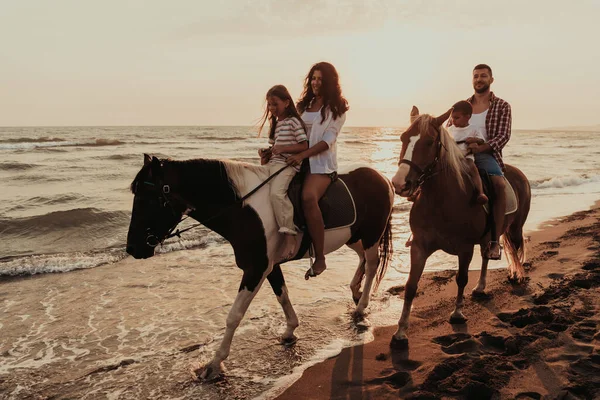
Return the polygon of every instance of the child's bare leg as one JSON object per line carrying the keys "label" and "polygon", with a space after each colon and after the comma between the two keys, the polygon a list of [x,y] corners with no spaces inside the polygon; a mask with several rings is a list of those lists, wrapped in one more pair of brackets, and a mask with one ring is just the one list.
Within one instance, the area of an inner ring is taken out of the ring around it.
{"label": "child's bare leg", "polygon": [[468,162],[470,166],[469,173],[474,184],[476,190],[478,194],[477,199],[477,204],[485,204],[488,202],[488,198],[483,191],[483,187],[480,175],[474,161],[469,158]]}

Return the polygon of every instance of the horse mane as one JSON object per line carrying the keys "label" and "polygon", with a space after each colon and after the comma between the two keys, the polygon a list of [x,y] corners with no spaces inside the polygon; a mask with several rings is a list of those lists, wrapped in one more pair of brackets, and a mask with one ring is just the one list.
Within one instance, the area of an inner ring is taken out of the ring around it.
{"label": "horse mane", "polygon": [[[268,175],[268,170],[258,165],[228,160],[197,159],[183,160],[173,160],[168,158],[159,160],[164,164],[166,163],[175,167],[188,177],[189,179],[193,180],[193,176],[190,172],[201,172],[204,168],[198,169],[195,167],[203,165],[210,170],[214,170],[214,174],[219,170],[221,175],[226,174],[230,188],[240,197],[249,192],[253,188],[248,188],[248,173],[256,175],[262,182]],[[130,190],[134,194],[138,182],[144,179],[148,173],[149,166],[143,166],[134,179],[130,186]]]}
{"label": "horse mane", "polygon": [[[443,169],[445,169],[449,174],[455,178],[462,191],[466,191],[465,182],[465,175],[468,176],[469,172],[469,166],[459,147],[444,126],[440,126],[439,130],[440,134],[440,139],[442,146],[440,153],[440,160]],[[428,132],[434,118],[433,116],[427,114],[419,116],[419,132]]]}
{"label": "horse mane", "polygon": [[260,181],[264,181],[269,175],[267,169],[259,165],[229,160],[219,160],[224,165],[230,182],[232,187],[238,196],[242,197],[254,188],[252,187],[248,188],[248,181],[247,177],[248,173],[252,174],[258,177]]}

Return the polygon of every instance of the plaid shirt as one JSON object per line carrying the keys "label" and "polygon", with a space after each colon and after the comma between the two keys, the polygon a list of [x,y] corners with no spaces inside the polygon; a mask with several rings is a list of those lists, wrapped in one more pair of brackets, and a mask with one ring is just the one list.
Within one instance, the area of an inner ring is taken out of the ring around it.
{"label": "plaid shirt", "polygon": [[[504,170],[505,168],[502,158],[502,150],[509,140],[511,136],[511,131],[512,117],[510,104],[504,100],[496,96],[491,91],[490,104],[486,119],[485,126],[488,139],[487,143],[489,144],[492,149],[493,154],[501,169]],[[466,100],[470,103],[472,103],[474,99],[474,95]]]}
{"label": "plaid shirt", "polygon": [[[511,131],[512,117],[510,104],[504,100],[496,96],[491,91],[490,104],[485,123],[488,140],[487,142],[490,146],[494,157],[503,171],[506,169],[502,159],[502,150],[509,140],[511,135]],[[474,95],[466,100],[471,104],[474,100]],[[451,117],[446,126],[452,126],[452,120]]]}

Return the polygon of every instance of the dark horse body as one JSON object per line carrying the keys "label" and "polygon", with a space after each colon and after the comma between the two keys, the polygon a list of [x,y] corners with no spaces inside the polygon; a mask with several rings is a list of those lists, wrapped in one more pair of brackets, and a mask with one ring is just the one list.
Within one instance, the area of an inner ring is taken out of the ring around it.
{"label": "dark horse body", "polygon": [[[411,269],[405,289],[405,301],[398,329],[392,339],[392,345],[404,346],[408,343],[406,334],[411,307],[427,258],[438,249],[458,257],[459,269],[456,278],[458,291],[455,310],[450,318],[450,323],[464,323],[466,319],[462,312],[464,300],[463,294],[468,278],[468,269],[477,243],[485,250],[490,238],[490,229],[486,226],[487,214],[481,205],[476,204],[473,185],[468,176],[466,160],[446,130],[441,126],[448,114],[436,118],[426,115],[418,116],[418,109],[414,108],[411,114],[411,125],[401,138],[403,142],[398,172],[392,180],[398,195],[405,196],[414,196],[416,191],[420,189],[410,213],[410,224],[413,235],[411,250]],[[510,277],[519,280],[523,278],[524,245],[523,227],[529,211],[531,196],[529,183],[523,172],[507,164],[505,175],[517,195],[518,209],[505,217],[503,242],[510,262],[509,269]],[[473,291],[473,295],[484,295],[488,260],[482,250],[483,259],[479,283]]]}
{"label": "dark horse body", "polygon": [[[287,327],[281,341],[288,344],[295,343],[294,331],[298,325],[298,320],[289,299],[278,257],[282,239],[271,208],[268,186],[263,187],[242,202],[242,198],[269,176],[266,169],[255,165],[218,160],[196,160],[182,161],[162,160],[144,155],[144,165],[131,185],[135,197],[127,242],[127,252],[137,258],[146,258],[154,255],[154,246],[161,242],[186,214],[197,220],[229,241],[234,250],[236,263],[244,272],[236,299],[227,318],[224,338],[212,361],[197,372],[202,378],[209,379],[218,376],[222,370],[222,361],[228,357],[234,333],[252,300],[264,281],[268,280],[286,316]],[[325,248],[328,253],[346,244],[358,253],[360,261],[351,284],[353,297],[357,303],[356,313],[363,314],[368,304],[372,284],[375,279],[376,286],[384,275],[391,250],[391,214],[394,194],[390,181],[371,168],[359,168],[347,174],[340,175],[353,195],[357,214],[356,222],[350,227],[325,232]],[[364,290],[359,291],[365,275]],[[298,237],[298,249],[302,238],[301,233]],[[305,254],[298,254],[295,258],[301,258]]]}

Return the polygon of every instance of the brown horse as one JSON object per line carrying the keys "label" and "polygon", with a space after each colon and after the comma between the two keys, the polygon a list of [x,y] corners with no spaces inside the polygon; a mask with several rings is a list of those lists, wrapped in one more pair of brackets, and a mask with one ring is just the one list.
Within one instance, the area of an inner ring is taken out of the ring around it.
{"label": "brown horse", "polygon": [[[477,243],[483,251],[490,239],[490,231],[486,226],[487,215],[483,207],[475,202],[474,187],[469,177],[466,160],[457,145],[442,125],[451,112],[436,118],[429,115],[419,115],[418,109],[413,107],[410,127],[401,136],[402,146],[398,171],[392,180],[397,194],[404,197],[416,197],[410,213],[410,224],[413,235],[410,273],[405,289],[405,300],[398,328],[392,339],[391,346],[403,347],[408,344],[407,333],[409,316],[414,296],[427,259],[433,252],[440,250],[459,257],[459,269],[456,278],[458,289],[455,309],[450,318],[450,323],[464,323],[466,319],[462,311],[464,302],[463,293],[468,280],[468,269]],[[503,229],[503,243],[510,262],[509,273],[511,279],[521,280],[524,276],[523,263],[525,256],[523,229],[530,207],[531,194],[529,182],[523,173],[515,167],[507,165],[505,175],[515,191],[519,210],[506,216]],[[488,260],[482,250],[483,260],[479,282],[473,291],[473,295],[484,295]]]}

